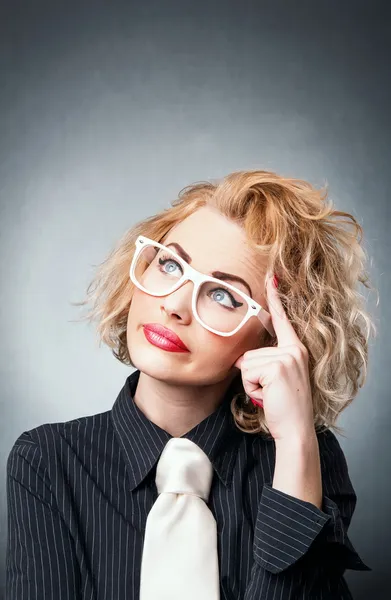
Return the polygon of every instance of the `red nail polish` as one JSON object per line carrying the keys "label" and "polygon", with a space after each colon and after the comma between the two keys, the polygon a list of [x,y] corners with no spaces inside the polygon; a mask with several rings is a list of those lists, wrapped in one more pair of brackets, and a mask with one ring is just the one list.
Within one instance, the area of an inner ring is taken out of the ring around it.
{"label": "red nail polish", "polygon": [[276,275],[274,273],[273,282],[274,287],[276,287],[277,289],[278,285],[278,279]]}
{"label": "red nail polish", "polygon": [[261,406],[263,409],[263,402],[260,400],[256,400],[250,397],[250,399],[255,406]]}

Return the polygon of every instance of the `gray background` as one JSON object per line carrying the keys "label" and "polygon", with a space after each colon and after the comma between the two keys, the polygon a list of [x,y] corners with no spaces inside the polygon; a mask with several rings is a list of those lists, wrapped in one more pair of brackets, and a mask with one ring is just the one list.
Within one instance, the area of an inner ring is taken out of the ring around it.
{"label": "gray background", "polygon": [[44,423],[67,420],[110,409],[130,370],[116,361],[105,347],[100,348],[92,326],[70,322],[81,314],[70,302],[80,300],[97,264],[103,260],[117,239],[135,221],[167,206],[181,187],[201,179],[216,178],[241,168],[264,168],[307,179],[318,185],[328,182],[331,196],[340,209],[352,212],[364,226],[366,251],[372,256],[371,276],[380,293],[380,307],[371,306],[379,323],[379,337],[371,346],[368,382],[338,423],[345,427],[347,438],[340,438],[359,500],[349,535],[372,573],[347,572],[346,576],[355,598],[385,598],[390,579],[390,414],[389,315],[390,202],[387,193],[390,188],[390,19],[385,3],[373,2],[212,2],[180,0],[125,2],[77,1],[14,1],[0,4],[0,99],[1,347],[0,526],[1,582],[4,586],[6,526],[5,462],[12,445],[21,432]]}

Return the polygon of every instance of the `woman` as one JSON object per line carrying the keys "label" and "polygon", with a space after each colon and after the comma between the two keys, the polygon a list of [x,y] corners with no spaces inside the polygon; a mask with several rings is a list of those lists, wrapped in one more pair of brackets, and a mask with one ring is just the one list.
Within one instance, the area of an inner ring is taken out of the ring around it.
{"label": "woman", "polygon": [[[338,415],[349,405],[366,379],[369,333],[377,331],[356,290],[357,282],[369,287],[360,240],[362,229],[353,217],[325,203],[326,195],[306,182],[263,171],[234,172],[217,183],[198,183],[183,189],[171,207],[141,222],[128,231],[100,267],[83,303],[93,304],[86,318],[97,321],[100,337],[120,362],[133,367],[110,411],[61,423],[47,423],[19,435],[8,457],[8,496],[7,599],[59,599],[67,598],[153,600],[188,598],[242,600],[309,598],[352,598],[343,575],[346,569],[367,570],[346,534],[357,502],[344,455],[334,432]],[[205,495],[183,489],[201,474],[210,480]],[[184,479],[174,490],[163,485],[183,471]],[[195,468],[182,463],[187,452],[193,455]],[[170,453],[176,457],[163,473]]]}

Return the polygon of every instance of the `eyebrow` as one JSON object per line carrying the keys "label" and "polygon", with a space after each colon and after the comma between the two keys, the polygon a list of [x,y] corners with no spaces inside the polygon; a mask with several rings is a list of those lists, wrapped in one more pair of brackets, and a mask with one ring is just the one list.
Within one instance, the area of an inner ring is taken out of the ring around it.
{"label": "eyebrow", "polygon": [[[220,271],[213,271],[210,275],[218,279],[232,281],[236,281],[241,283],[248,289],[250,297],[252,298],[252,291],[248,283],[242,278],[236,275]],[[170,242],[172,243],[166,244],[167,247],[172,246],[176,249],[179,255],[189,264],[191,264],[192,260],[189,254],[184,250],[180,244],[174,242]]]}

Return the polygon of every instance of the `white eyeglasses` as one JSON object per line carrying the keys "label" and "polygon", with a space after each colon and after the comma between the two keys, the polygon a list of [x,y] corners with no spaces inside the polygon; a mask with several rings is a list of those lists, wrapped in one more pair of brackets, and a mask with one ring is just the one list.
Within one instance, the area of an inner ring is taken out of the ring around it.
{"label": "white eyeglasses", "polygon": [[[275,333],[270,313],[241,290],[225,281],[203,274],[192,267],[180,256],[170,248],[146,237],[140,235],[135,242],[136,248],[130,268],[129,274],[132,281],[139,289],[150,295],[160,297],[171,294],[188,281],[193,281],[192,310],[195,318],[204,328],[220,336],[230,336],[235,334],[252,316],[256,316],[268,332],[274,337]],[[175,267],[166,271],[167,267]]]}

